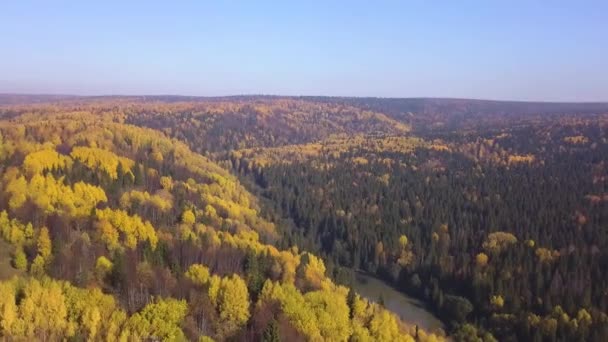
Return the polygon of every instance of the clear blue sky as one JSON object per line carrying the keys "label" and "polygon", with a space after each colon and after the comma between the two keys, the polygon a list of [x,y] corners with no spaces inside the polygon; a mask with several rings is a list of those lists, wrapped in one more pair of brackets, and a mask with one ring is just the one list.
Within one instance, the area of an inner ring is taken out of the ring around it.
{"label": "clear blue sky", "polygon": [[242,1],[157,1],[7,1],[0,3],[0,92],[84,94],[171,94],[194,95],[263,94],[407,97],[460,97],[506,99],[579,101],[608,100],[608,1],[465,1]]}

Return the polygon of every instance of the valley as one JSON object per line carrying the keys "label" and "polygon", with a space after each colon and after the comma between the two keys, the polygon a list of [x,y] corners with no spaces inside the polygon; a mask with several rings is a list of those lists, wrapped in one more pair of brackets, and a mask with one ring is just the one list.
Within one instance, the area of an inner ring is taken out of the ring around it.
{"label": "valley", "polygon": [[[444,339],[493,341],[570,339],[599,340],[608,335],[606,260],[608,256],[608,176],[608,104],[508,103],[470,100],[289,97],[250,96],[211,98],[179,97],[10,97],[0,102],[0,227],[2,235],[0,336],[22,338],[217,340],[435,341]],[[53,325],[45,325],[35,317],[57,316]],[[59,305],[59,315],[49,308]]]}
{"label": "valley", "polygon": [[361,273],[356,273],[353,288],[364,297],[372,301],[383,301],[386,308],[398,315],[401,319],[417,326],[426,331],[433,332],[445,329],[444,324],[429,311],[425,307],[424,303],[416,299],[396,290],[388,285],[384,282],[372,276]]}
{"label": "valley", "polygon": [[0,342],[529,342],[608,342],[608,44],[608,2],[476,1],[26,1],[3,1],[0,12],[3,52],[0,56]]}

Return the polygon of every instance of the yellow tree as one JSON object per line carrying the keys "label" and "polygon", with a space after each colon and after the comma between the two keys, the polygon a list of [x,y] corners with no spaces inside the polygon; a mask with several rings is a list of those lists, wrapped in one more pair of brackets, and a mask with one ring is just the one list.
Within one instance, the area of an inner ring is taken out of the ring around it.
{"label": "yellow tree", "polygon": [[309,307],[316,317],[316,321],[320,331],[321,336],[328,341],[346,341],[352,332],[349,315],[350,311],[347,303],[345,287],[331,290],[311,291],[304,296]]}
{"label": "yellow tree", "polygon": [[40,173],[46,170],[60,169],[65,168],[70,168],[72,164],[71,158],[61,155],[53,149],[46,149],[28,154],[24,159],[23,166],[28,176],[32,176]]}
{"label": "yellow tree", "polygon": [[325,276],[326,269],[323,261],[312,254],[308,253],[303,253],[297,272],[302,275],[303,275],[308,285],[314,289],[320,289]]}
{"label": "yellow tree", "polygon": [[103,281],[104,278],[112,271],[113,267],[113,263],[108,259],[104,256],[100,256],[97,260],[96,262],[95,271],[97,277],[99,281]]}
{"label": "yellow tree", "polygon": [[173,187],[173,181],[171,177],[166,176],[162,176],[161,178],[160,176],[160,183],[162,188],[168,191],[171,191]]}
{"label": "yellow tree", "polygon": [[487,265],[488,261],[488,257],[485,253],[481,252],[476,255],[476,263],[479,267],[483,267]]}
{"label": "yellow tree", "polygon": [[399,239],[399,244],[402,249],[408,248],[407,247],[408,243],[408,239],[406,235],[404,234],[405,235],[401,235]]}
{"label": "yellow tree", "polygon": [[[158,237],[154,228],[149,221],[144,221],[137,215],[130,216],[126,211],[120,210],[112,210],[110,207],[105,209],[96,211],[96,215],[98,219],[102,224],[97,226],[102,234],[102,240],[105,235],[108,241],[114,243],[117,231],[121,233],[124,237],[124,244],[131,249],[135,249],[139,241],[148,241],[154,250],[158,242]],[[112,249],[114,246],[108,243],[108,248]],[[103,223],[105,221],[108,223]]]}
{"label": "yellow tree", "polygon": [[68,322],[66,318],[68,313],[63,292],[59,283],[52,281],[47,281],[41,282],[33,280],[26,284],[23,290],[22,298],[19,304],[19,312],[24,325],[24,336],[30,339],[35,338],[48,339],[52,340],[59,339],[67,333]]}
{"label": "yellow tree", "polygon": [[196,218],[195,215],[192,210],[185,210],[182,215],[182,223],[189,225],[191,225],[195,223],[196,222]]}
{"label": "yellow tree", "polygon": [[202,286],[208,283],[210,277],[210,273],[208,268],[203,265],[199,264],[192,264],[189,268],[185,274],[185,276],[197,285]]}
{"label": "yellow tree", "polygon": [[45,275],[45,270],[46,262],[44,258],[40,255],[37,255],[34,259],[30,267],[30,274],[35,277],[39,278]]}
{"label": "yellow tree", "polygon": [[373,316],[373,317],[369,324],[369,330],[371,335],[375,341],[385,341],[387,342],[399,340],[400,334],[399,328],[395,317],[385,310],[382,310]]}
{"label": "yellow tree", "polygon": [[86,147],[78,146],[73,148],[71,154],[72,158],[80,161],[89,168],[94,171],[101,170],[110,176],[111,179],[118,179],[118,168],[119,164],[124,174],[131,172],[134,162],[128,158],[120,157],[108,150],[94,147]]}
{"label": "yellow tree", "polygon": [[13,258],[13,265],[16,269],[21,270],[26,270],[28,265],[28,261],[25,252],[23,251],[23,247],[19,245],[19,246],[16,247]]}
{"label": "yellow tree", "polygon": [[140,312],[133,315],[128,321],[127,326],[133,333],[135,340],[145,340],[143,339],[180,341],[185,340],[184,334],[180,327],[181,322],[183,321],[187,313],[188,309],[187,303],[183,300],[169,299],[165,299],[149,304]]}
{"label": "yellow tree", "polygon": [[16,290],[15,286],[14,281],[12,282],[0,283],[0,335],[7,336],[11,336],[15,334],[12,328],[14,323],[18,320],[18,308],[16,302]]}
{"label": "yellow tree", "polygon": [[504,298],[500,295],[495,295],[490,298],[490,304],[496,309],[501,309],[504,305]]}
{"label": "yellow tree", "polygon": [[412,261],[414,257],[414,255],[409,245],[408,244],[408,239],[406,235],[405,234],[400,236],[398,241],[399,243],[400,251],[399,256],[397,261],[400,266],[405,267],[409,265]]}
{"label": "yellow tree", "polygon": [[39,255],[47,262],[51,255],[52,251],[52,244],[49,233],[48,228],[42,227],[40,230],[37,242],[37,250]]}
{"label": "yellow tree", "polygon": [[249,304],[249,294],[245,281],[235,274],[233,276],[220,279],[212,276],[209,288],[209,297],[214,304],[218,312],[221,321],[219,331],[225,337],[230,336],[246,323],[250,317]]}
{"label": "yellow tree", "polygon": [[497,232],[490,233],[486,239],[483,243],[482,247],[487,251],[493,253],[499,252],[511,245],[517,242],[517,238],[513,234],[506,232],[499,231]]}

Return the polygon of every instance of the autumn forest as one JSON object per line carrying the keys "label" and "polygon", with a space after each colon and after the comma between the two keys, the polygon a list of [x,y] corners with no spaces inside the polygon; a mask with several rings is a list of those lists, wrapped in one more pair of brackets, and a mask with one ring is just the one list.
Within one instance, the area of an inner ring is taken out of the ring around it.
{"label": "autumn forest", "polygon": [[[608,103],[539,103],[444,99],[405,99],[249,96],[207,98],[168,96],[141,97],[0,96],[0,340],[89,341],[486,341],[608,341]],[[417,300],[442,323],[442,328],[427,328],[390,309],[383,296],[372,298],[357,292],[357,274],[376,278],[398,293]]]}

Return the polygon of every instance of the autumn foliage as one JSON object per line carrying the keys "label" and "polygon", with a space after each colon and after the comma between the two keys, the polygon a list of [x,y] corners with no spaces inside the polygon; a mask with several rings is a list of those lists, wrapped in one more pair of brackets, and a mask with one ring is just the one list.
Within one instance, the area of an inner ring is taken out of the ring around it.
{"label": "autumn foliage", "polygon": [[[283,250],[274,246],[279,237],[275,225],[261,215],[258,202],[233,175],[182,143],[154,130],[124,124],[136,118],[128,107],[118,112],[97,109],[56,108],[51,106],[25,111],[10,121],[0,121],[0,236],[12,247],[11,266],[24,272],[23,276],[0,280],[0,337],[11,340],[199,340],[242,338],[246,336],[256,339],[268,333],[268,323],[256,330],[254,322],[274,322],[274,334],[319,340],[391,340],[411,340],[409,327],[383,308],[360,298],[355,307],[347,303],[348,288],[337,285],[328,277],[323,259],[293,247]],[[346,108],[350,120],[364,121],[375,117],[379,130],[408,131],[405,125],[390,127],[391,120],[379,114]],[[261,119],[290,107],[289,102],[255,109]],[[217,104],[205,110],[215,112],[225,105]],[[319,119],[330,114],[318,112]]]}

